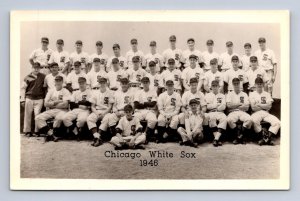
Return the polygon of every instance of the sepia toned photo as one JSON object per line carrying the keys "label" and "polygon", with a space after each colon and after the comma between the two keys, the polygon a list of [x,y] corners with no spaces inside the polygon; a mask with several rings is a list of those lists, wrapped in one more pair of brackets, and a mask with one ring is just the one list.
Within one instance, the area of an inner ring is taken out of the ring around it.
{"label": "sepia toned photo", "polygon": [[190,190],[289,189],[289,15],[288,11],[82,11],[12,11],[11,16],[11,188],[15,190]]}

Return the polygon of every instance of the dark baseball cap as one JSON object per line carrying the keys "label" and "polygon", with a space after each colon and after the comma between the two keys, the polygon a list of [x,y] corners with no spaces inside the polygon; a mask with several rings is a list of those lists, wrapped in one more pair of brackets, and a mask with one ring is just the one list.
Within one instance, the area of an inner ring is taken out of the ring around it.
{"label": "dark baseball cap", "polygon": [[142,83],[146,83],[150,82],[150,81],[149,77],[143,77],[141,80]]}
{"label": "dark baseball cap", "polygon": [[265,43],[266,41],[267,40],[263,37],[261,37],[258,39],[258,43]]}
{"label": "dark baseball cap", "polygon": [[192,99],[189,101],[189,105],[195,104],[199,104],[199,101],[195,99]]}
{"label": "dark baseball cap", "polygon": [[215,80],[214,79],[211,83],[211,86],[219,86],[219,81]]}
{"label": "dark baseball cap", "polygon": [[140,61],[140,57],[139,56],[135,56],[132,58],[132,62],[139,62]]}
{"label": "dark baseball cap", "polygon": [[103,77],[100,77],[100,79],[99,77],[97,81],[100,83],[106,83],[107,81],[107,79]]}
{"label": "dark baseball cap", "polygon": [[252,47],[250,43],[245,43],[244,46],[244,48],[249,47],[251,48]]}
{"label": "dark baseball cap", "polygon": [[63,77],[59,75],[55,77],[55,81],[63,81]]}
{"label": "dark baseball cap", "polygon": [[74,66],[81,66],[81,62],[79,61],[75,61],[74,64]]}
{"label": "dark baseball cap", "polygon": [[262,78],[258,77],[255,79],[255,84],[263,84],[264,83]]}
{"label": "dark baseball cap", "polygon": [[79,77],[78,79],[78,83],[85,82],[86,82],[86,78],[84,77]]}
{"label": "dark baseball cap", "polygon": [[198,83],[198,79],[195,77],[194,77],[190,79],[190,84],[194,83]]}
{"label": "dark baseball cap", "polygon": [[133,38],[133,40],[132,38],[130,42],[131,44],[138,43],[137,39]]}
{"label": "dark baseball cap", "polygon": [[240,83],[240,79],[238,78],[233,78],[232,82],[233,84],[236,83]]}
{"label": "dark baseball cap", "polygon": [[173,80],[167,80],[166,83],[166,85],[174,85],[174,84]]}
{"label": "dark baseball cap", "polygon": [[59,44],[64,44],[64,41],[62,39],[58,39],[56,43]]}
{"label": "dark baseball cap", "polygon": [[102,41],[97,41],[96,44],[96,46],[103,46],[103,45]]}
{"label": "dark baseball cap", "polygon": [[169,41],[176,41],[176,36],[175,35],[171,35],[169,38]]}
{"label": "dark baseball cap", "polygon": [[54,62],[50,64],[50,68],[51,68],[55,66],[59,67],[57,66],[59,66],[58,63]]}
{"label": "dark baseball cap", "polygon": [[100,58],[97,57],[93,59],[93,62],[100,62],[101,61]]}
{"label": "dark baseball cap", "polygon": [[156,41],[151,41],[150,44],[150,46],[156,46]]}
{"label": "dark baseball cap", "polygon": [[156,66],[156,62],[154,61],[150,61],[149,63],[149,67],[155,67]]}
{"label": "dark baseball cap", "polygon": [[235,61],[233,60],[237,61],[235,60],[239,61],[239,59],[237,55],[233,55],[231,59],[231,61]]}
{"label": "dark baseball cap", "polygon": [[42,37],[41,40],[41,42],[49,43],[49,39],[46,37]]}
{"label": "dark baseball cap", "polygon": [[195,42],[194,38],[189,38],[187,41],[187,43],[191,41],[191,42]]}
{"label": "dark baseball cap", "polygon": [[208,40],[207,40],[206,44],[209,45],[213,45],[214,43],[214,41],[210,39]]}
{"label": "dark baseball cap", "polygon": [[173,58],[169,58],[168,60],[168,64],[172,64],[171,63],[175,64],[175,59]]}
{"label": "dark baseball cap", "polygon": [[191,58],[197,59],[198,57],[196,55],[192,54],[189,56],[189,59],[193,59]]}
{"label": "dark baseball cap", "polygon": [[119,59],[117,58],[113,58],[112,60],[112,64],[116,64],[119,63]]}
{"label": "dark baseball cap", "polygon": [[81,40],[78,40],[74,43],[77,45],[82,45],[83,44]]}
{"label": "dark baseball cap", "polygon": [[132,105],[129,104],[125,106],[124,109],[125,112],[132,112],[133,110],[133,109]]}
{"label": "dark baseball cap", "polygon": [[226,43],[226,47],[230,47],[233,46],[233,42],[231,41],[227,41]]}
{"label": "dark baseball cap", "polygon": [[210,60],[210,64],[213,65],[218,63],[218,60],[215,58],[214,58]]}
{"label": "dark baseball cap", "polygon": [[123,84],[128,84],[129,82],[128,78],[123,78],[119,80],[121,81],[120,82]]}
{"label": "dark baseball cap", "polygon": [[118,44],[114,44],[112,48],[115,49],[116,48],[120,49],[120,45]]}
{"label": "dark baseball cap", "polygon": [[258,60],[256,56],[251,56],[250,59],[250,61],[257,61]]}

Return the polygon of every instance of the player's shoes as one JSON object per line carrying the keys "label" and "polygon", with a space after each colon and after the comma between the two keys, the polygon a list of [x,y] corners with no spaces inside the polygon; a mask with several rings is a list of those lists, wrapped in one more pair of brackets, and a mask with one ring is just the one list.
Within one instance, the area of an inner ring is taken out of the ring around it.
{"label": "player's shoes", "polygon": [[239,142],[236,138],[233,142],[234,146],[235,145],[239,144]]}
{"label": "player's shoes", "polygon": [[218,147],[218,140],[214,139],[216,140],[213,140],[213,143],[212,143],[214,147]]}
{"label": "player's shoes", "polygon": [[262,145],[266,144],[265,143],[264,139],[262,139],[258,141],[258,145],[262,146]]}
{"label": "player's shoes", "polygon": [[191,146],[191,147],[198,148],[198,143],[193,142],[195,143],[193,143],[192,141]]}
{"label": "player's shoes", "polygon": [[48,142],[54,139],[53,138],[53,137],[48,135],[44,137],[44,143]]}
{"label": "player's shoes", "polygon": [[33,136],[31,132],[27,132],[26,131],[25,136],[30,137],[32,137]]}
{"label": "player's shoes", "polygon": [[98,140],[97,138],[93,146],[96,147],[97,147],[103,144],[102,140],[98,138]]}
{"label": "player's shoes", "polygon": [[223,145],[222,142],[221,143],[218,139],[218,146],[222,146]]}
{"label": "player's shoes", "polygon": [[60,138],[54,135],[53,136],[53,140],[54,142],[58,142]]}
{"label": "player's shoes", "polygon": [[274,146],[275,144],[273,143],[275,142],[269,139],[268,144],[269,145]]}
{"label": "player's shoes", "polygon": [[144,150],[146,148],[142,145],[136,145],[132,148],[135,149],[140,149]]}
{"label": "player's shoes", "polygon": [[115,145],[114,150],[122,150],[123,149],[121,145],[121,147],[116,146]]}

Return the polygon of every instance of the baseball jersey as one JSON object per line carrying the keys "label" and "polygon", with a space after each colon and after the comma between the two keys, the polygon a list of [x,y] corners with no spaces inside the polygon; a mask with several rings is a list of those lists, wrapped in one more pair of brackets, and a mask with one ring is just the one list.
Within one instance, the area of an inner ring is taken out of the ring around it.
{"label": "baseball jersey", "polygon": [[54,51],[51,55],[49,60],[48,63],[49,64],[54,63],[54,62],[58,64],[59,68],[59,71],[62,71],[64,67],[65,67],[68,62],[70,62],[69,57],[69,53],[67,51],[63,51],[59,52],[60,51]]}
{"label": "baseball jersey", "polygon": [[209,70],[211,69],[210,65],[210,61],[215,58],[218,60],[219,60],[219,54],[215,52],[209,53],[211,52],[205,51],[202,54],[202,58],[205,65],[204,64],[204,69]]}
{"label": "baseball jersey", "polygon": [[163,59],[162,55],[158,54],[160,53],[151,54],[153,53],[148,53],[145,57],[146,66],[146,70],[149,71],[149,62],[151,61],[155,61],[156,65],[156,71],[159,72],[160,70],[160,66],[161,68],[164,64],[163,63]]}
{"label": "baseball jersey", "polygon": [[197,93],[193,93],[190,91],[186,91],[182,96],[182,106],[186,108],[186,109],[189,108],[189,104],[190,100],[195,99],[200,102],[201,107],[207,106],[205,105],[208,103],[206,103],[204,94],[200,91],[195,92]]}
{"label": "baseball jersey", "polygon": [[250,103],[255,104],[255,103],[264,104],[272,104],[273,102],[273,100],[269,92],[264,91],[260,94],[256,91],[253,92],[249,94],[249,99]]}
{"label": "baseball jersey", "polygon": [[100,90],[93,94],[93,95],[90,100],[90,101],[93,105],[94,103],[97,110],[107,110],[109,107],[109,105],[114,103],[115,102],[114,98],[114,94],[113,91],[112,91],[108,89],[107,88],[105,92],[101,92]]}
{"label": "baseball jersey", "polygon": [[62,73],[59,72],[56,76],[53,76],[52,73],[51,73],[47,75],[46,76],[44,82],[44,87],[47,87],[48,89],[48,91],[54,89],[55,89],[55,77],[60,76],[64,77],[63,78],[63,87],[66,86],[67,81],[67,77]]}
{"label": "baseball jersey", "polygon": [[[93,61],[95,58],[99,58],[100,60],[100,65],[104,65],[105,66],[107,65],[108,57],[105,53],[100,54],[96,53],[93,54],[89,56],[89,63],[93,63]],[[94,68],[92,67],[91,71],[93,71]]]}
{"label": "baseball jersey", "polygon": [[230,56],[228,53],[229,52],[225,52],[221,54],[219,58],[219,65],[220,65],[222,70],[227,70],[232,68],[232,62],[231,60],[232,56],[238,56],[238,57],[240,56],[236,53],[232,53]]}
{"label": "baseball jersey", "polygon": [[133,70],[135,69],[131,68],[126,71],[129,76],[129,81],[130,79],[131,86],[136,85],[135,87],[137,87],[141,86],[141,80],[145,75],[146,77],[147,73],[144,69],[140,68],[137,70]]}
{"label": "baseball jersey", "polygon": [[218,106],[215,108],[209,108],[209,105],[207,108],[208,111],[215,110],[218,108],[220,108],[218,109],[224,111],[226,107],[226,100],[225,95],[221,93],[215,94],[212,92],[205,94],[205,100],[207,103],[207,105],[211,104],[215,104]]}
{"label": "baseball jersey", "polygon": [[65,88],[60,89],[62,90],[55,90],[57,89],[50,90],[47,94],[45,98],[45,102],[52,101],[56,101],[60,100],[65,101],[69,101],[71,98],[71,93]]}
{"label": "baseball jersey", "polygon": [[180,95],[176,92],[173,92],[170,96],[166,90],[164,93],[160,94],[158,98],[157,105],[159,110],[162,110],[167,113],[171,113],[175,111],[177,108],[178,112],[179,110],[182,105],[181,99]]}
{"label": "baseball jersey", "polygon": [[240,87],[241,91],[243,88],[243,84],[248,82],[247,77],[245,71],[238,68],[239,69],[235,70],[232,68],[225,72],[224,76],[224,80],[227,84],[228,82],[228,90],[233,90],[233,86],[232,81],[234,78],[239,78],[240,82]]}
{"label": "baseball jersey", "polygon": [[189,56],[192,55],[196,55],[198,57],[197,64],[198,67],[199,65],[198,63],[203,62],[202,53],[198,50],[196,50],[196,49],[192,51],[190,49],[186,49],[188,50],[183,51],[182,56],[182,60],[185,64],[183,65],[186,67],[190,66],[189,61]]}
{"label": "baseball jersey", "polygon": [[120,67],[121,69],[126,70],[128,66],[127,65],[126,58],[122,56],[119,57],[113,56],[109,58],[107,63],[107,67],[106,69],[108,73],[113,67],[112,66],[112,61],[114,58],[118,58]]}
{"label": "baseball jersey", "polygon": [[246,72],[251,68],[250,65],[250,57],[254,55],[250,55],[248,56],[244,54],[241,58],[240,60],[242,67],[242,69]]}
{"label": "baseball jersey", "polygon": [[75,71],[72,71],[72,72],[68,74],[67,79],[67,84],[71,84],[72,88],[75,89],[79,89],[79,85],[78,80],[79,77],[83,77],[86,78],[88,86],[90,83],[88,77],[87,79],[87,74],[83,72],[81,72],[78,74],[75,73]]}
{"label": "baseball jersey", "polygon": [[260,49],[255,52],[255,56],[257,56],[258,60],[258,64],[266,70],[271,70],[275,67],[272,66],[275,64],[277,64],[277,60],[273,51],[267,48],[265,51],[263,51]]}
{"label": "baseball jersey", "polygon": [[[150,102],[157,101],[157,93],[155,91],[151,90],[150,90],[146,92],[145,90],[141,89],[142,90],[138,90],[135,94],[134,98],[134,102],[136,101],[142,104],[146,102]],[[152,108],[147,108],[150,109],[154,109]]]}
{"label": "baseball jersey", "polygon": [[144,53],[140,50],[136,51],[138,52],[133,52],[133,50],[130,50],[126,53],[126,57],[127,65],[129,69],[133,67],[132,58],[135,56],[139,56],[140,58],[140,60],[142,64],[142,66],[145,66],[145,62]]}
{"label": "baseball jersey", "polygon": [[263,68],[259,67],[253,71],[253,70],[251,67],[246,73],[246,74],[249,84],[249,88],[254,87],[255,85],[255,79],[259,77],[263,79],[263,80],[265,84],[268,80],[268,77],[265,70]]}
{"label": "baseball jersey", "polygon": [[115,101],[113,107],[113,112],[120,111],[120,110],[124,110],[124,107],[129,104],[132,104],[134,99],[134,92],[133,94],[129,88],[126,93],[121,90],[117,90],[115,93]]}
{"label": "baseball jersey", "polygon": [[158,87],[162,88],[164,86],[163,84],[163,80],[161,74],[157,73],[156,72],[153,76],[151,73],[149,73],[146,75],[150,80],[150,84],[151,90],[155,90],[155,92],[158,88]]}
{"label": "baseball jersey", "polygon": [[74,92],[71,97],[70,100],[70,102],[78,103],[80,101],[88,101],[90,100],[92,96],[92,92],[88,89],[84,90],[86,91],[81,91],[79,90]]}
{"label": "baseball jersey", "polygon": [[162,79],[165,86],[166,81],[171,80],[174,82],[174,88],[176,89],[180,89],[181,91],[181,80],[180,82],[182,73],[180,70],[176,69],[175,69],[172,71],[171,72],[168,68],[167,70],[163,71],[161,75],[161,79]]}
{"label": "baseball jersey", "polygon": [[204,77],[205,81],[205,85],[207,85],[210,89],[211,87],[211,85],[212,81],[217,80],[219,82],[219,86],[222,87],[223,87],[224,83],[222,82],[224,81],[223,74],[221,72],[217,71],[214,73],[211,71],[207,71],[204,76],[205,78]]}
{"label": "baseball jersey", "polygon": [[114,71],[113,68],[107,75],[107,76],[109,80],[110,88],[120,88],[120,79],[124,78],[128,78],[128,76],[127,72],[121,69],[117,70],[119,71]]}
{"label": "baseball jersey", "polygon": [[74,65],[74,62],[79,61],[81,62],[81,68],[84,69],[86,68],[86,66],[89,62],[90,61],[88,53],[82,51],[81,53],[77,53],[76,51],[70,54],[70,59],[69,57],[71,65]]}
{"label": "baseball jersey", "polygon": [[108,79],[108,74],[105,72],[107,71],[101,70],[97,72],[93,71],[91,71],[87,74],[87,78],[89,85],[90,83],[91,88],[98,87],[100,86],[98,80],[98,78],[103,77],[107,79]]}
{"label": "baseball jersey", "polygon": [[166,50],[163,53],[163,58],[166,65],[167,65],[168,59],[172,58],[175,59],[175,65],[176,67],[180,67],[180,62],[182,62],[182,50],[177,48],[173,50],[170,48]]}
{"label": "baseball jersey", "polygon": [[188,117],[189,121],[188,120],[189,124],[190,131],[194,131],[194,130],[198,129],[202,130],[202,125],[203,119],[199,113],[194,114],[193,112],[189,111],[189,119]]}
{"label": "baseball jersey", "polygon": [[136,117],[134,117],[130,120],[127,119],[126,116],[122,116],[116,128],[122,130],[122,136],[125,137],[132,135],[136,135],[136,132],[137,130],[142,128],[142,124],[141,126],[139,119]]}
{"label": "baseball jersey", "polygon": [[190,79],[196,77],[199,81],[204,79],[204,73],[203,69],[202,69],[198,66],[197,66],[194,68],[189,67],[185,68],[182,72],[182,76],[181,77],[184,83],[185,82],[189,87],[190,83]]}
{"label": "baseball jersey", "polygon": [[[231,92],[229,92],[226,97],[226,103],[241,104],[247,106],[245,105],[249,105],[249,100],[248,95],[244,92],[240,91],[240,92],[241,93],[237,94],[233,91]],[[230,109],[230,111],[228,112],[237,111],[240,109]],[[246,112],[245,110],[244,112]]]}
{"label": "baseball jersey", "polygon": [[43,67],[48,65],[48,62],[50,58],[52,53],[54,53],[52,52],[54,51],[49,48],[45,51],[41,48],[35,50],[31,53],[30,58],[31,59],[35,62],[36,62],[40,63],[41,67],[42,65]]}

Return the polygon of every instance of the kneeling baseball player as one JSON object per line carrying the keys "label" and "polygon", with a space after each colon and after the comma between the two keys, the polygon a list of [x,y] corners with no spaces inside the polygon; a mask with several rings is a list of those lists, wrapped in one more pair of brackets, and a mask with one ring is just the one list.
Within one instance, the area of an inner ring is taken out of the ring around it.
{"label": "kneeling baseball player", "polygon": [[125,116],[122,117],[119,122],[116,128],[116,136],[112,137],[110,143],[114,145],[116,150],[125,149],[123,148],[138,149],[144,149],[143,145],[146,141],[146,137],[145,133],[142,133],[142,125],[140,124],[140,120],[136,117],[133,116],[133,107],[130,105],[126,105],[124,108]]}

